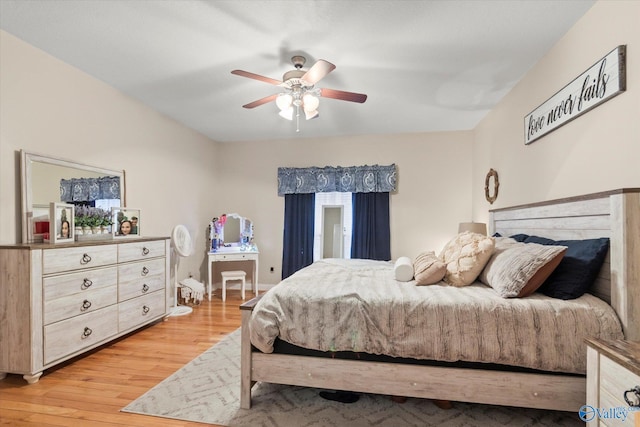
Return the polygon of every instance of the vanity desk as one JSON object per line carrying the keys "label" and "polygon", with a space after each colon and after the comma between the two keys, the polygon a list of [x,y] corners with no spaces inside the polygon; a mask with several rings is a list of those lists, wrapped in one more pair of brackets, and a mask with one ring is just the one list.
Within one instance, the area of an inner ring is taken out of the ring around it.
{"label": "vanity desk", "polygon": [[227,262],[252,261],[253,266],[252,273],[252,288],[255,296],[258,296],[258,264],[259,252],[256,245],[253,244],[254,230],[253,224],[251,220],[236,213],[222,214],[219,218],[214,218],[209,226],[209,249],[208,256],[208,297],[211,301],[212,291],[212,263],[217,262]]}
{"label": "vanity desk", "polygon": [[20,374],[30,384],[38,381],[44,370],[95,348],[167,316],[170,291],[170,276],[169,265],[170,239],[165,237],[152,238],[133,238],[59,244],[30,243],[9,245],[0,245],[0,312],[3,318],[0,327],[0,380],[8,373]]}
{"label": "vanity desk", "polygon": [[210,250],[208,253],[208,297],[211,301],[212,289],[212,263],[217,262],[251,261],[253,262],[252,278],[252,288],[255,296],[258,296],[258,274],[259,252],[257,247],[253,246],[251,250],[241,250],[241,246],[231,246],[218,248],[215,252]]}

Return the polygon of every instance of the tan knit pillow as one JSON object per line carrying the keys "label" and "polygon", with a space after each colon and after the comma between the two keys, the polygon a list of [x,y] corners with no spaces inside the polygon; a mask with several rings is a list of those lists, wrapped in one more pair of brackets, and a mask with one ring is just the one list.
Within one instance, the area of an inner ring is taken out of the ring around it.
{"label": "tan knit pillow", "polygon": [[414,262],[414,277],[417,285],[430,285],[441,281],[444,277],[446,270],[446,264],[443,262],[436,256],[434,251],[424,252],[417,256]]}
{"label": "tan knit pillow", "polygon": [[447,268],[444,279],[448,283],[454,286],[467,286],[474,282],[490,258],[494,250],[495,243],[493,237],[488,237],[480,234],[467,231],[459,234],[446,244],[440,255],[441,260],[446,264]]}

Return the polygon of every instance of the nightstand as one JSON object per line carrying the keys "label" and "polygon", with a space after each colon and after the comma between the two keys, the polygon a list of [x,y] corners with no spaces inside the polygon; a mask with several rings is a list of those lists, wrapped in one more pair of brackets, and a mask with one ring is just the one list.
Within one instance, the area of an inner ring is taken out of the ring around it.
{"label": "nightstand", "polygon": [[625,427],[640,427],[640,342],[635,342],[620,340],[611,341],[605,340],[587,339],[587,404],[581,408],[579,416],[590,426]]}

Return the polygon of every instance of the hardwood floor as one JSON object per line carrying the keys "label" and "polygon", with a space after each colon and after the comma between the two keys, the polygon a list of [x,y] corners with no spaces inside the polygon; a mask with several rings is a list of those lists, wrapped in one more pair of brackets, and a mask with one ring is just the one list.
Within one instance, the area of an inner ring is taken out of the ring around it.
{"label": "hardwood floor", "polygon": [[[0,425],[25,426],[203,426],[203,424],[119,412],[122,408],[241,326],[241,314],[238,306],[242,303],[239,290],[228,290],[226,302],[222,303],[220,297],[213,295],[211,303],[206,299],[189,315],[169,318],[102,347],[84,356],[73,359],[57,367],[45,371],[38,384],[29,385],[18,375],[8,375],[4,380],[0,380]],[[254,295],[248,291],[247,300]]]}

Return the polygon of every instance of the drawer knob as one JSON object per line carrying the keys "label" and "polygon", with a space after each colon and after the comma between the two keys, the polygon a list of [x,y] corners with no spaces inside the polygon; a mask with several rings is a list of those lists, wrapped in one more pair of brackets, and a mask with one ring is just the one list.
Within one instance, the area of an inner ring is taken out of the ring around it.
{"label": "drawer knob", "polygon": [[143,284],[142,291],[144,293],[148,292],[149,288],[150,287],[146,284]]}
{"label": "drawer knob", "polygon": [[89,309],[91,306],[92,305],[90,301],[85,299],[82,305],[81,311],[85,311]]}
{"label": "drawer knob", "polygon": [[145,315],[149,313],[150,309],[147,305],[143,306],[143,315]]}
{"label": "drawer knob", "polygon": [[93,283],[92,282],[90,279],[86,278],[84,278],[83,281],[83,283],[81,287],[84,291],[85,290],[91,287]]}
{"label": "drawer knob", "polygon": [[143,267],[142,270],[142,275],[145,276],[149,273],[149,269],[147,267]]}
{"label": "drawer knob", "polygon": [[144,247],[143,246],[142,253],[142,254],[146,256],[147,255],[148,255],[150,251],[149,250],[148,248]]}
{"label": "drawer knob", "polygon": [[93,331],[89,327],[85,327],[82,335],[82,339],[87,338],[91,335]]}
{"label": "drawer knob", "polygon": [[[627,390],[624,394],[624,398],[628,405],[632,407],[640,407],[640,386],[635,386],[634,388]],[[628,394],[632,394],[631,398],[628,397]]]}
{"label": "drawer knob", "polygon": [[92,259],[88,254],[84,253],[81,260],[81,264],[88,264]]}

